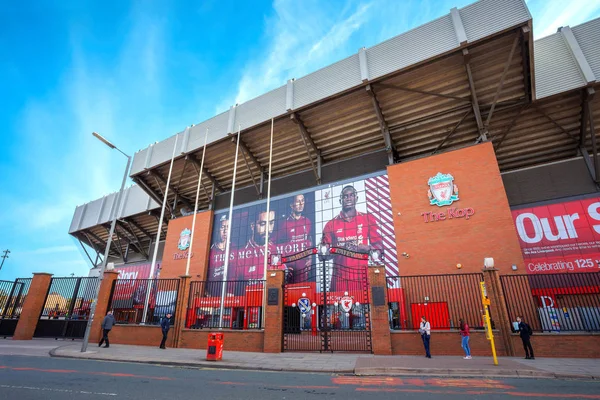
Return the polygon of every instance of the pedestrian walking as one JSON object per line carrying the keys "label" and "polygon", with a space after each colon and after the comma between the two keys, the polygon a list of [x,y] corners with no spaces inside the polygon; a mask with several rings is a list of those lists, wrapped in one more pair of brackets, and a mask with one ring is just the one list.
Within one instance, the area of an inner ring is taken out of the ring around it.
{"label": "pedestrian walking", "polygon": [[115,323],[115,320],[112,311],[108,311],[107,315],[105,316],[101,325],[102,331],[103,329],[103,335],[98,345],[100,348],[104,342],[105,344],[104,348],[109,348],[109,340],[108,335],[110,331]]}
{"label": "pedestrian walking", "polygon": [[167,313],[165,317],[162,318],[160,323],[163,337],[159,347],[163,349],[167,348],[165,346],[168,334],[168,332],[170,328],[170,322],[171,314]]}
{"label": "pedestrian walking", "polygon": [[430,323],[427,321],[425,316],[422,316],[420,325],[419,332],[421,335],[425,350],[426,354],[426,358],[431,358],[430,349]]}
{"label": "pedestrian walking", "polygon": [[470,337],[470,329],[468,324],[461,318],[459,321],[460,321],[460,332],[462,340],[461,341],[461,345],[464,351],[465,351],[465,355],[464,359],[471,359],[471,355],[469,343]]}
{"label": "pedestrian walking", "polygon": [[535,359],[533,349],[531,344],[530,339],[533,333],[532,329],[528,324],[523,321],[523,317],[520,315],[517,319],[518,324],[519,332],[523,345],[525,352],[525,359]]}

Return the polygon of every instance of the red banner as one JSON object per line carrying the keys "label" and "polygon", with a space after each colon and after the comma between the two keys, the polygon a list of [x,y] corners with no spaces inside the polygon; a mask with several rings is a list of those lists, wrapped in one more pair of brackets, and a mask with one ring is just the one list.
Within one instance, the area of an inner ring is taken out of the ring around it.
{"label": "red banner", "polygon": [[572,272],[594,272],[599,270],[600,266],[600,197],[515,210],[512,212],[525,262],[525,266],[529,274]]}

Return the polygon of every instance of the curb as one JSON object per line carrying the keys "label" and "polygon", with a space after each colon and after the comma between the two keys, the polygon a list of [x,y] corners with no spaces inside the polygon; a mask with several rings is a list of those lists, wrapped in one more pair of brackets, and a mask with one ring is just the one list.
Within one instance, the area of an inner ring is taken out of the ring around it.
{"label": "curb", "polygon": [[186,368],[199,369],[206,368],[254,371],[287,372],[312,373],[329,373],[354,374],[354,369],[339,369],[323,370],[305,369],[274,367],[267,367],[257,366],[249,367],[233,364],[224,364],[217,362],[205,362],[191,363],[171,361],[140,360],[122,359],[109,359],[90,356],[77,356],[58,354],[55,352],[61,347],[50,350],[49,355],[55,358],[61,358],[83,360],[90,360],[110,362],[120,362],[142,364],[169,366]]}
{"label": "curb", "polygon": [[586,380],[600,380],[600,376],[580,374],[559,374],[545,371],[523,370],[473,370],[469,369],[401,368],[369,368],[318,370],[303,369],[261,366],[249,367],[229,363],[207,362],[190,363],[171,361],[113,359],[100,358],[91,356],[77,356],[57,354],[57,350],[67,345],[52,349],[48,354],[52,357],[59,358],[113,362],[123,362],[141,364],[169,366],[195,369],[210,368],[236,370],[282,372],[317,373],[329,373],[350,374],[358,376],[416,376],[460,377],[515,378],[551,379]]}

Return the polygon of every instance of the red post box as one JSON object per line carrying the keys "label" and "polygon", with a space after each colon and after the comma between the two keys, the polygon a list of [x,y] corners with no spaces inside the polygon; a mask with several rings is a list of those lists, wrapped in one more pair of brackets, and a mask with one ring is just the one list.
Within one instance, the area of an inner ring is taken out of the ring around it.
{"label": "red post box", "polygon": [[209,361],[217,361],[222,359],[223,346],[224,342],[224,337],[223,333],[208,333],[207,353],[206,358]]}

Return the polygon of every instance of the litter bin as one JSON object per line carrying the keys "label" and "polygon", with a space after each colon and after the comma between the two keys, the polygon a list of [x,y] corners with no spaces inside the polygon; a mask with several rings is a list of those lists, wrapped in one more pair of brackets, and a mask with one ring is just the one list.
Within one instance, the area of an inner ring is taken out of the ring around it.
{"label": "litter bin", "polygon": [[224,337],[223,333],[209,333],[208,338],[206,359],[209,361],[217,361],[222,359],[223,345],[224,341]]}

